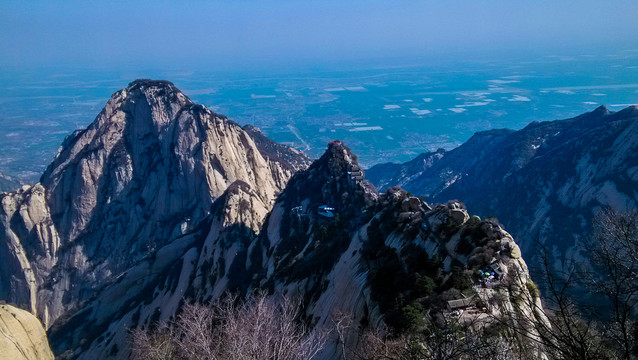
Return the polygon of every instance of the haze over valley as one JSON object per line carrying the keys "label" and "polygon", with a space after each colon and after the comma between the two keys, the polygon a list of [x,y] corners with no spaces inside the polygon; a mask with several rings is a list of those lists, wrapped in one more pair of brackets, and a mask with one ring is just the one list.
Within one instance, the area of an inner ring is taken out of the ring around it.
{"label": "haze over valley", "polygon": [[466,141],[474,132],[498,128],[520,129],[532,121],[544,121],[571,117],[605,104],[612,110],[619,110],[638,101],[638,50],[627,50],[603,55],[545,56],[523,60],[450,61],[444,64],[422,65],[394,65],[390,62],[365,63],[355,70],[353,65],[344,64],[331,69],[261,73],[221,72],[214,69],[194,71],[80,71],[69,69],[65,72],[53,71],[0,72],[0,126],[3,130],[0,151],[0,172],[30,183],[37,181],[40,173],[53,157],[65,136],[91,122],[113,92],[130,82],[130,76],[170,79],[195,101],[229,117],[240,124],[256,125],[271,139],[303,150],[315,159],[322,153],[326,143],[335,139],[344,140],[358,153],[363,166],[368,167],[378,163],[407,161],[422,152],[443,148],[449,150]]}

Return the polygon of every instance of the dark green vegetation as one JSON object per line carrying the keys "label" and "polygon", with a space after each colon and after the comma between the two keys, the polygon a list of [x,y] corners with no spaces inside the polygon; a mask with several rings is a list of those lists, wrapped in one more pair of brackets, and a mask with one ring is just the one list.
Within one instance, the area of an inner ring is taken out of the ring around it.
{"label": "dark green vegetation", "polygon": [[441,286],[443,279],[441,272],[441,263],[436,259],[430,259],[424,250],[412,244],[405,247],[399,255],[394,248],[385,245],[384,239],[391,233],[385,233],[384,229],[390,220],[394,211],[390,210],[381,214],[380,219],[374,218],[368,227],[368,241],[362,252],[369,269],[368,279],[372,292],[373,299],[379,303],[380,308],[386,315],[386,324],[399,333],[408,329],[412,330],[413,325],[420,322],[415,320],[415,314],[423,318],[424,306],[428,307],[432,300],[429,296],[435,293]]}
{"label": "dark green vegetation", "polygon": [[382,164],[367,170],[367,178],[381,189],[397,185],[433,203],[444,202],[454,198],[461,199],[476,213],[485,216],[498,215],[498,219],[517,240],[532,270],[540,271],[541,259],[534,259],[542,245],[552,250],[551,265],[554,271],[563,271],[562,265],[576,260],[571,258],[574,248],[583,243],[592,232],[592,224],[596,209],[607,207],[632,209],[637,207],[635,190],[638,185],[634,170],[638,164],[638,138],[636,128],[638,121],[638,108],[631,106],[619,111],[601,106],[592,111],[569,119],[531,123],[518,131],[502,129],[477,132],[467,142],[450,151],[427,152],[404,164]]}
{"label": "dark green vegetation", "polygon": [[[277,267],[276,277],[286,281],[291,281],[312,278],[317,289],[320,284],[320,279],[331,270],[337,260],[350,244],[352,232],[359,226],[367,221],[371,216],[370,207],[371,201],[367,198],[372,190],[365,189],[369,184],[355,182],[349,174],[350,169],[357,166],[356,157],[342,142],[333,142],[328,147],[326,153],[306,170],[298,173],[292,178],[278,200],[284,210],[279,224],[281,240],[273,252]],[[326,218],[318,214],[318,206],[329,205],[336,209],[334,218]],[[267,231],[262,231],[262,241],[266,241]]]}
{"label": "dark green vegetation", "polygon": [[[454,268],[450,273],[444,273],[442,261],[436,256],[430,257],[424,249],[416,243],[420,225],[423,220],[424,213],[416,212],[413,217],[407,218],[400,214],[405,213],[404,204],[412,197],[406,192],[399,189],[391,189],[380,202],[386,204],[370,222],[367,230],[368,240],[362,251],[364,260],[369,270],[368,279],[374,300],[378,303],[381,310],[385,315],[385,321],[395,336],[425,332],[425,319],[428,313],[440,313],[445,311],[446,301],[463,292],[471,291],[473,280],[471,276],[464,272],[464,267]],[[399,251],[385,243],[393,236],[400,236],[411,241]],[[447,223],[439,235],[446,233],[454,233],[455,227],[452,223]]]}

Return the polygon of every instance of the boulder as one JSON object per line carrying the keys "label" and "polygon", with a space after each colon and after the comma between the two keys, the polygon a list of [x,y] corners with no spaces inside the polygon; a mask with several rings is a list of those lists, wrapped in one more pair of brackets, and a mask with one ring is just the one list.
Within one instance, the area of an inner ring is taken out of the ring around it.
{"label": "boulder", "polygon": [[420,210],[421,208],[421,201],[419,198],[411,196],[403,200],[402,204],[401,204],[403,213],[404,212],[415,212]]}
{"label": "boulder", "polygon": [[455,225],[459,226],[463,224],[469,220],[470,219],[469,215],[465,210],[458,208],[454,208],[450,210],[449,214],[449,218]]}
{"label": "boulder", "polygon": [[507,243],[506,248],[508,252],[510,257],[516,259],[520,259],[521,257],[521,251],[518,245],[512,241],[511,241]]}
{"label": "boulder", "polygon": [[4,359],[21,360],[36,360],[55,359],[49,345],[46,333],[40,321],[32,314],[24,310],[3,303],[0,307],[0,357]]}

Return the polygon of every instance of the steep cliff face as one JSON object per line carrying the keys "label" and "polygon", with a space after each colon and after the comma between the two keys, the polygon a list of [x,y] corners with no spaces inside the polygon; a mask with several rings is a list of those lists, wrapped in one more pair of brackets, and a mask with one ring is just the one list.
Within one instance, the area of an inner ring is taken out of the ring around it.
{"label": "steep cliff face", "polygon": [[[334,142],[329,145],[325,154],[306,170],[296,174],[279,197],[260,234],[259,243],[264,250],[261,264],[257,267],[262,269],[263,277],[255,286],[265,287],[277,293],[302,297],[307,307],[306,315],[315,326],[328,327],[336,313],[350,314],[359,321],[368,310],[376,307],[369,295],[365,270],[358,254],[365,239],[365,224],[372,218],[379,196],[374,187],[365,179],[355,157],[342,142]],[[336,348],[328,348],[326,358],[335,357]]]}
{"label": "steep cliff face", "polygon": [[0,353],[3,359],[28,360],[43,360],[54,359],[53,353],[50,350],[45,330],[39,320],[32,314],[26,311],[9,305],[4,304],[0,306]]}
{"label": "steep cliff face", "polygon": [[70,318],[57,324],[49,331],[54,352],[64,358],[79,358],[83,359],[106,358],[126,359],[130,353],[130,329],[138,327],[152,327],[159,321],[166,321],[175,317],[183,304],[192,302],[207,303],[228,291],[237,291],[251,263],[247,256],[249,248],[255,248],[251,242],[259,231],[270,206],[262,201],[257,193],[244,182],[236,181],[212,205],[210,214],[202,221],[189,227],[185,233],[140,261],[107,286],[98,296],[88,302]]}
{"label": "steep cliff face", "polygon": [[[350,236],[347,228],[348,218],[329,226],[334,229],[343,226],[340,242],[336,244],[324,234],[321,238],[300,234],[292,240],[288,233],[279,234],[278,229],[290,226],[291,217],[305,217],[300,209],[293,214],[288,211],[288,204],[304,201],[309,205],[306,218],[318,223],[324,221],[318,218],[316,206],[327,202],[339,207],[340,214],[351,213],[350,218],[356,217],[356,211],[372,205],[378,194],[369,183],[362,183],[362,175],[357,175],[352,154],[340,143],[333,143],[322,158],[290,182],[273,207],[262,200],[258,192],[242,180],[234,183],[212,204],[209,215],[197,225],[126,272],[70,318],[51,330],[51,337],[54,351],[66,357],[93,358],[111,357],[126,358],[129,353],[129,328],[151,325],[172,318],[184,303],[193,301],[203,303],[216,299],[226,292],[244,293],[260,286],[281,293],[285,291],[281,283],[288,281],[287,273],[293,273],[294,279],[309,288],[294,294],[315,297],[321,295],[321,289],[310,285],[331,272],[334,262],[348,246]],[[309,258],[298,262],[299,270],[294,265],[292,259],[299,256],[300,242],[313,244],[317,249]],[[332,306],[321,306],[328,316],[331,312]],[[289,249],[290,241],[300,241],[292,246],[295,250]],[[349,272],[357,272],[357,266],[353,267]],[[262,226],[267,216],[268,225]],[[332,262],[323,262],[328,258],[332,258]]]}
{"label": "steep cliff face", "polygon": [[47,327],[68,310],[97,295],[105,285],[152,252],[164,246],[207,217],[212,203],[234,182],[241,181],[248,185],[262,203],[268,208],[293,172],[308,165],[309,159],[303,154],[274,143],[262,136],[255,141],[257,131],[247,132],[228,119],[192,102],[168,81],[136,80],[127,88],[115,93],[93,123],[86,129],[77,131],[65,140],[57,156],[42,176],[40,184],[12,193],[3,193],[0,227],[6,241],[2,242],[2,254],[7,263],[0,268],[3,273],[0,296],[37,313]]}
{"label": "steep cliff face", "polygon": [[[38,291],[45,275],[49,273],[57,261],[57,254],[61,241],[50,215],[45,196],[45,188],[38,184],[34,186],[25,185],[15,193],[5,193],[0,196],[1,205],[0,212],[0,228],[3,234],[3,240],[0,244],[0,258],[4,261],[0,262],[0,294],[1,298],[11,303],[16,304],[34,313],[38,313]],[[48,321],[48,313],[44,311],[41,318],[46,325]]]}
{"label": "steep cliff face", "polygon": [[456,198],[463,199],[467,205],[482,215],[495,215],[519,239],[525,254],[533,254],[536,240],[545,244],[555,258],[554,265],[559,266],[570,259],[579,258],[578,246],[591,230],[591,220],[595,211],[607,206],[620,210],[631,209],[637,206],[638,192],[638,107],[633,106],[618,112],[611,112],[603,107],[572,119],[531,124],[520,131],[494,130],[475,134],[467,143],[452,151],[433,154],[424,154],[412,161],[401,165],[381,165],[371,168],[368,172],[374,183],[382,187],[398,185],[433,202]]}
{"label": "steep cliff face", "polygon": [[[544,320],[531,306],[513,305],[514,299],[531,296],[526,285],[531,281],[519,249],[508,234],[495,223],[470,217],[462,204],[454,202],[432,208],[398,188],[381,195],[365,180],[353,154],[341,142],[333,142],[322,157],[292,178],[271,209],[247,183],[236,181],[213,203],[210,214],[202,221],[189,227],[184,234],[145,258],[124,273],[74,315],[53,328],[50,336],[56,353],[69,358],[127,358],[130,351],[129,328],[145,327],[174,318],[183,304],[191,302],[208,303],[228,291],[245,294],[257,288],[264,288],[274,293],[303,298],[305,319],[314,327],[330,328],[336,315],[347,314],[355,324],[389,330],[397,327],[396,310],[416,301],[435,301],[443,291],[450,300],[459,296],[452,279],[465,275],[469,282],[464,290],[489,305],[493,314],[514,314],[525,311],[527,318]],[[482,290],[466,272],[497,263],[503,271],[502,285]],[[339,358],[341,349],[336,338],[330,340],[320,358]],[[435,287],[432,293],[420,294],[416,291],[418,279],[430,276]],[[358,332],[354,331],[345,340],[350,347],[356,345]]]}

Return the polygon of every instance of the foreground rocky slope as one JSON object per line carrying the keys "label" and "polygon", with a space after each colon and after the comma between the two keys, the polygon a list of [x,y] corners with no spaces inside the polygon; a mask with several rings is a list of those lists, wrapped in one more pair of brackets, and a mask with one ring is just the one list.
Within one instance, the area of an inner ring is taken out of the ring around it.
{"label": "foreground rocky slope", "polygon": [[[403,333],[415,330],[406,321],[407,316],[436,323],[449,316],[448,300],[466,301],[486,311],[480,317],[484,329],[496,325],[489,319],[512,318],[517,322],[545,321],[520,249],[496,222],[469,216],[462,202],[452,201],[433,207],[395,187],[381,195],[364,177],[354,154],[341,142],[332,142],[323,156],[310,165],[306,155],[268,140],[256,128],[240,126],[191,102],[169,82],[139,80],[115,94],[92,125],[69,136],[39,184],[1,195],[0,297],[38,315],[49,328],[49,337],[55,353],[61,358],[101,359],[110,358],[127,359],[130,353],[130,328],[151,327],[174,318],[184,304],[194,302],[206,304],[229,292],[245,295],[256,288],[303,299],[303,321],[313,328],[330,329],[336,316],[346,316],[354,329],[341,339],[334,331],[320,358],[340,358],[344,348],[355,348],[362,330]],[[480,269],[499,268],[499,280],[483,288]]]}
{"label": "foreground rocky slope", "polygon": [[537,241],[551,250],[555,266],[559,267],[567,261],[580,258],[578,248],[590,232],[593,214],[600,208],[611,207],[618,210],[635,209],[638,203],[638,107],[632,106],[618,112],[610,112],[605,106],[572,119],[531,124],[519,131],[505,130],[493,130],[478,133],[457,149],[424,154],[405,164],[384,164],[373,167],[367,172],[371,181],[381,188],[398,185],[433,202],[444,201],[451,198],[460,198],[478,213],[488,216],[495,215],[520,242],[526,255],[535,254]]}
{"label": "foreground rocky slope", "polygon": [[34,315],[24,310],[9,305],[4,304],[0,306],[0,356],[4,359],[27,360],[45,360],[54,358],[49,346],[45,331],[40,322]]}
{"label": "foreground rocky slope", "polygon": [[295,170],[307,166],[309,159],[303,154],[260,137],[255,141],[252,135],[227,119],[193,103],[170,83],[165,81],[138,80],[113,95],[102,112],[90,126],[67,137],[55,159],[42,176],[41,183],[1,195],[0,228],[4,240],[0,245],[0,256],[3,260],[0,270],[0,297],[31,311],[39,316],[47,327],[61,316],[99,294],[102,288],[139,261],[181,236],[208,216],[212,202],[236,181],[241,181],[252,188],[259,201],[269,206]]}

